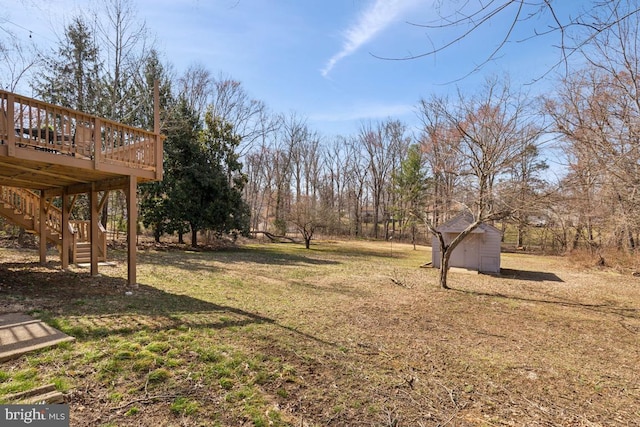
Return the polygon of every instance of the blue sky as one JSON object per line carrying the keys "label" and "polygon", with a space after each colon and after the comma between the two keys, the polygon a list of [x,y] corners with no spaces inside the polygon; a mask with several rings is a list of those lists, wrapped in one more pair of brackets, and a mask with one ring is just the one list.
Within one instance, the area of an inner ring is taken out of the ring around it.
{"label": "blue sky", "polygon": [[[363,122],[397,118],[412,126],[417,124],[415,109],[419,99],[434,94],[454,94],[459,86],[464,91],[472,91],[487,75],[508,72],[515,84],[525,84],[541,75],[558,60],[557,38],[544,37],[518,42],[547,27],[547,20],[536,19],[526,22],[496,59],[477,72],[465,77],[487,58],[505,33],[513,12],[510,8],[479,32],[436,55],[408,61],[383,60],[375,56],[396,58],[423,53],[453,37],[453,33],[444,30],[430,31],[408,23],[430,23],[439,17],[434,3],[461,3],[426,0],[134,0],[138,18],[145,21],[155,36],[160,50],[179,73],[194,63],[203,65],[215,75],[221,73],[240,81],[251,96],[263,101],[274,111],[305,116],[312,127],[325,136],[355,134]],[[65,0],[0,0],[0,26],[43,45],[54,41],[68,19],[80,10],[85,1]],[[583,1],[562,1],[560,13],[576,10]],[[550,85],[543,82],[530,87],[534,92],[549,90]]]}

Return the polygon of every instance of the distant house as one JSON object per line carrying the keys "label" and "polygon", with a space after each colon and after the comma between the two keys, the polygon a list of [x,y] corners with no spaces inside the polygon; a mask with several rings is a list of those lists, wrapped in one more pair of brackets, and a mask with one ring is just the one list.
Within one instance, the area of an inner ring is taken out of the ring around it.
{"label": "distant house", "polygon": [[[449,263],[450,267],[458,267],[481,272],[494,273],[500,273],[501,231],[487,223],[482,223],[453,250]],[[473,217],[468,213],[461,213],[436,229],[443,234],[446,245],[449,243],[473,221]],[[439,241],[435,235],[432,239],[432,265],[436,268],[440,268],[440,246]]]}

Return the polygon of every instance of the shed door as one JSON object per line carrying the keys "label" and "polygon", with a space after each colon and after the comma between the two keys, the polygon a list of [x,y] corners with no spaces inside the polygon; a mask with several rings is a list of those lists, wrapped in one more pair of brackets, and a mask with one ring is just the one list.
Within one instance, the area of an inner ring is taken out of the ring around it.
{"label": "shed door", "polygon": [[472,233],[465,238],[454,250],[451,255],[450,262],[450,266],[454,267],[458,267],[475,270],[479,270],[479,253],[481,245],[481,241],[482,235],[478,233]]}

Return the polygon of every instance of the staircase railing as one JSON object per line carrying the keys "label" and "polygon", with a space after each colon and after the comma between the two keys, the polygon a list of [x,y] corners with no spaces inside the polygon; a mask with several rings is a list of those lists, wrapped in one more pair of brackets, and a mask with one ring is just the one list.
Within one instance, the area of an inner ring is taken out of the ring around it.
{"label": "staircase railing", "polygon": [[[39,216],[40,208],[40,196],[35,192],[25,189],[13,187],[0,186],[0,202],[11,205],[13,209],[23,215],[28,216],[34,219],[33,227],[35,231],[39,229],[38,225],[40,220]],[[55,206],[49,203],[46,210],[46,216],[45,221],[50,230],[61,236],[62,230],[62,211]]]}
{"label": "staircase railing", "polygon": [[[83,220],[75,220],[70,222],[74,230],[74,243],[85,242],[90,242],[90,232],[91,222]],[[98,260],[106,260],[106,245],[107,241],[106,236],[106,230],[100,222],[98,224]],[[75,254],[77,251],[73,250]]]}
{"label": "staircase railing", "polygon": [[[15,211],[24,216],[32,219],[33,227],[32,231],[39,232],[40,210],[40,196],[36,193],[26,189],[4,186],[0,186],[0,202],[11,206]],[[71,220],[69,223],[69,229],[72,235],[72,259],[74,259],[73,254],[77,254],[77,243],[84,242],[90,242],[90,221]],[[62,210],[49,203],[46,210],[46,216],[45,221],[50,230],[58,235],[58,241],[53,242],[59,245],[62,233]],[[106,230],[101,223],[98,223],[98,260],[106,260],[107,248]]]}
{"label": "staircase railing", "polygon": [[0,199],[3,203],[11,205],[13,209],[20,212],[21,214],[33,217],[37,216],[35,209],[39,209],[39,196],[31,191],[17,188],[2,186],[0,189]]}

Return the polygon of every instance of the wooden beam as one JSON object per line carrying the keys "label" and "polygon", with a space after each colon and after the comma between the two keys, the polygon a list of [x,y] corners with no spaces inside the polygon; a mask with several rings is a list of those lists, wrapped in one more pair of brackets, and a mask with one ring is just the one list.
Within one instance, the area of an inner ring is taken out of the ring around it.
{"label": "wooden beam", "polygon": [[133,173],[136,176],[149,180],[155,180],[156,171],[151,169],[135,169],[126,166],[113,164],[104,163],[100,163],[96,165],[95,170],[108,173],[123,175],[129,175]]}
{"label": "wooden beam", "polygon": [[69,266],[69,256],[70,242],[71,234],[69,228],[69,220],[70,212],[69,201],[67,193],[65,188],[63,188],[62,195],[62,242],[61,265],[62,269],[67,269]]}
{"label": "wooden beam", "polygon": [[[54,185],[43,185],[42,181],[41,181],[36,178],[29,180],[0,177],[0,185],[32,189],[36,189],[40,190],[50,188],[54,188]],[[0,162],[0,168],[3,166]]]}
{"label": "wooden beam", "polygon": [[39,256],[41,265],[46,265],[47,240],[46,236],[47,234],[47,227],[46,223],[47,211],[47,201],[44,195],[44,191],[40,191],[39,210]]}
{"label": "wooden beam", "polygon": [[156,78],[154,81],[154,133],[156,136],[160,134],[160,113],[159,90],[159,82]]}
{"label": "wooden beam", "polygon": [[[100,181],[94,183],[96,191],[108,191],[118,189],[126,189],[128,185],[128,177],[120,177],[118,178],[108,179]],[[90,183],[83,184],[77,184],[66,187],[67,194],[81,194],[90,192],[92,188]],[[62,188],[54,188],[45,190],[46,197],[60,196],[62,193]]]}
{"label": "wooden beam", "polygon": [[[63,179],[74,182],[87,182],[81,179],[63,175],[59,171],[51,172],[47,171],[48,167],[40,168],[36,168],[21,166],[13,163],[9,166],[13,169],[23,171],[31,174],[44,176],[54,178],[56,178],[58,182]],[[15,175],[15,177],[19,178],[23,175]]]}
{"label": "wooden beam", "polygon": [[162,137],[160,134],[160,108],[159,85],[159,81],[155,79],[154,84],[154,131],[155,139],[154,143],[155,153],[155,180],[162,180],[163,176],[163,142]]}
{"label": "wooden beam", "polygon": [[44,163],[59,165],[69,167],[89,170],[93,170],[93,161],[86,159],[80,159],[76,157],[54,153],[49,153],[44,151],[40,151],[25,147],[26,148],[15,148],[15,158]]}
{"label": "wooden beam", "polygon": [[92,184],[92,190],[90,193],[90,232],[91,254],[90,260],[91,266],[91,276],[94,277],[98,275],[98,256],[99,234],[98,224],[100,212],[98,206],[98,194],[95,188],[95,184]]}
{"label": "wooden beam", "polygon": [[137,182],[136,177],[131,175],[128,180],[128,186],[126,190],[127,208],[127,236],[128,258],[128,284],[131,286],[137,287],[136,269],[136,263],[137,237],[136,233],[137,229]]}

